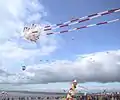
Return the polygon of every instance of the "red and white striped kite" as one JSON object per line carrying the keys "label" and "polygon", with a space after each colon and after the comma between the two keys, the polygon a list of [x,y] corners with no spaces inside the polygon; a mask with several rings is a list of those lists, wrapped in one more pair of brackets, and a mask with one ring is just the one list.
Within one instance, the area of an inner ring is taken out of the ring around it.
{"label": "red and white striped kite", "polygon": [[80,27],[75,28],[67,30],[65,30],[57,32],[49,32],[52,31],[58,28],[68,27],[68,26],[77,24],[87,21],[91,20],[95,18],[110,14],[117,12],[120,12],[120,8],[115,8],[117,9],[113,9],[97,13],[88,15],[89,16],[85,16],[80,18],[73,19],[69,21],[63,23],[50,25],[46,25],[45,27],[41,26],[42,25],[33,24],[28,27],[24,27],[23,34],[24,32],[24,38],[30,41],[36,42],[43,33],[47,35],[56,34],[68,32],[74,31],[90,27],[95,26],[104,25],[102,24],[107,24],[115,22],[120,21],[120,19],[116,19],[108,21],[100,22],[96,24],[85,25]]}

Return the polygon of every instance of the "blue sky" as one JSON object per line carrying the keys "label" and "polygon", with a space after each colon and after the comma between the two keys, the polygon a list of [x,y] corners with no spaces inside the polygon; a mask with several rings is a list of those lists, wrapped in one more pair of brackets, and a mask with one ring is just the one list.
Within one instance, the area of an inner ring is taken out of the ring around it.
{"label": "blue sky", "polygon": [[[67,49],[62,48],[58,49],[55,53],[54,51],[53,55],[55,58],[57,54],[57,57],[62,58],[66,57],[69,58],[74,57],[74,55],[79,54],[89,53],[96,52],[113,49],[119,49],[120,44],[119,33],[119,29],[118,29],[120,26],[119,22],[108,25],[106,25],[95,27],[93,27],[88,29],[84,29],[79,31],[66,33],[67,34],[61,34],[60,36],[64,41],[64,43],[60,44],[61,46],[66,48]],[[92,2],[88,2],[88,0],[70,0],[65,0],[64,2],[60,0],[54,0],[50,1],[46,0],[42,0],[42,2],[46,8],[48,12],[48,16],[44,18],[46,19],[52,23],[58,23],[66,21],[71,19],[72,18],[76,18],[85,16],[91,14],[103,11],[114,8],[119,8],[120,6],[120,1],[108,0],[93,0]],[[120,17],[120,13],[115,14],[113,14],[101,17],[85,23],[86,24],[82,23],[82,25],[85,25],[91,23],[96,23],[101,21],[114,19]],[[72,36],[75,40],[72,41]],[[81,25],[80,23],[78,26]]]}
{"label": "blue sky", "polygon": [[[42,24],[54,24],[67,21],[72,18],[76,18],[85,16],[91,14],[107,10],[120,7],[120,1],[116,0],[93,0],[92,2],[88,2],[88,0],[63,0],[65,1],[57,0],[36,0],[34,1],[30,0],[26,1],[22,0],[14,1],[14,3],[10,3],[10,1],[6,0],[4,1],[0,1],[0,9],[2,9],[0,20],[1,21],[0,28],[0,35],[1,33],[0,42],[0,57],[1,55],[0,63],[1,67],[0,68],[0,89],[13,89],[22,90],[24,89],[39,90],[38,87],[43,88],[55,89],[68,88],[72,80],[76,78],[81,84],[81,85],[86,86],[93,89],[94,85],[98,89],[101,85],[113,88],[119,87],[120,77],[119,79],[120,73],[119,75],[120,67],[120,49],[119,51],[120,45],[119,33],[120,22],[117,22],[105,25],[93,27],[77,31],[67,33],[48,36],[45,35],[40,37],[40,40],[38,40],[37,44],[24,40],[22,36],[21,37],[22,32],[21,32],[25,24],[37,23]],[[101,17],[87,22],[72,26],[72,28],[84,25],[96,23],[98,22],[120,18],[120,12]],[[13,83],[21,84],[22,83],[26,83],[26,85],[22,85],[20,88]],[[22,65],[26,65],[26,70],[23,72],[21,69]],[[3,83],[10,83],[8,85]],[[43,84],[45,83],[52,83],[50,84]],[[107,50],[110,53],[106,53]],[[101,84],[105,82],[107,84]],[[61,29],[56,30],[60,31]],[[71,39],[74,38],[74,40]]]}

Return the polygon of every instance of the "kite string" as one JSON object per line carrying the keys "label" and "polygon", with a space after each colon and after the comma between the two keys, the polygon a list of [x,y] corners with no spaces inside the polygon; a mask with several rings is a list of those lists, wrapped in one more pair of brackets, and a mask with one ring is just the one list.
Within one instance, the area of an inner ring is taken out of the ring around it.
{"label": "kite string", "polygon": [[120,21],[120,19],[116,19],[108,21],[107,21],[96,23],[98,24],[91,24],[79,27],[67,30],[65,30],[57,32],[46,33],[47,35],[56,34],[69,32],[82,29],[91,27],[95,26],[104,25],[102,24],[107,24],[115,22]]}
{"label": "kite string", "polygon": [[44,31],[46,31],[59,28],[65,27],[76,24],[90,20],[94,19],[95,18],[99,17],[110,14],[117,12],[120,12],[120,8],[115,8],[117,9],[113,9],[101,12],[97,13],[91,14],[87,16],[82,17],[74,19],[71,20],[63,23],[50,25],[43,27],[45,28]]}

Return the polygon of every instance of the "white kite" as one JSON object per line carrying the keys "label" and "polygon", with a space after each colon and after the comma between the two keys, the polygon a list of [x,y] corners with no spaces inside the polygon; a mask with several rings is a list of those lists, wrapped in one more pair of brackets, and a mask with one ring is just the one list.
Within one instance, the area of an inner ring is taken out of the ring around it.
{"label": "white kite", "polygon": [[32,42],[37,42],[38,39],[39,41],[40,36],[43,31],[42,29],[44,28],[40,27],[40,25],[34,24],[33,24],[29,27],[24,27],[23,31],[23,35],[24,39],[28,40]]}

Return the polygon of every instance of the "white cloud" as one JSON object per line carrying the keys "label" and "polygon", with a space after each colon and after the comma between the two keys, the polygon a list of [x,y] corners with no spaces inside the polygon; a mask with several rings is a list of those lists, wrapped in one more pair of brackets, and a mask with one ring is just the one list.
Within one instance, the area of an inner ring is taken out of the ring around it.
{"label": "white cloud", "polygon": [[[45,36],[41,37],[41,38],[36,47],[36,44],[30,43],[31,42],[26,42],[19,38],[21,34],[20,33],[20,32],[23,27],[25,23],[30,23],[34,22],[39,23],[39,22],[44,23],[48,23],[41,20],[41,18],[47,15],[45,11],[43,6],[37,1],[39,0],[13,0],[11,1],[7,0],[3,0],[5,1],[0,1],[1,16],[0,17],[0,68],[0,79],[1,87],[3,83],[12,83],[10,84],[17,83],[28,83],[33,84],[33,83],[37,84],[41,83],[58,82],[69,82],[75,78],[79,81],[81,82],[96,81],[101,82],[105,82],[120,81],[119,75],[120,67],[120,50],[116,51],[111,51],[111,53],[106,53],[104,52],[91,54],[87,55],[83,55],[83,57],[78,55],[76,59],[74,61],[58,60],[45,64],[45,63],[27,66],[27,70],[23,72],[16,72],[16,68],[21,70],[18,63],[24,62],[24,60],[28,60],[30,61],[38,56],[41,57],[44,55],[48,55],[58,48],[56,40],[54,36],[50,36],[49,38]],[[11,40],[11,38],[10,41],[7,40],[12,37],[15,37],[15,40]]]}
{"label": "white cloud", "polygon": [[0,1],[0,8],[1,10],[0,15],[1,13],[0,20],[0,58],[1,56],[0,61],[1,66],[0,68],[4,68],[3,67],[6,69],[15,68],[17,62],[24,62],[24,60],[30,60],[39,56],[40,57],[51,54],[51,53],[57,49],[57,42],[54,36],[47,37],[45,35],[40,38],[40,41],[38,41],[38,44],[32,43],[24,40],[20,38],[21,34],[20,32],[21,32],[25,24],[34,23],[41,23],[39,24],[45,23],[49,23],[42,20],[40,19],[43,17],[47,16],[47,12],[45,12],[44,6],[41,4],[39,0],[13,0],[11,1],[7,0],[3,0],[5,1]]}
{"label": "white cloud", "polygon": [[10,74],[7,76],[3,76],[3,74],[0,82],[3,83],[24,83],[37,84],[41,83],[58,82],[69,82],[75,78],[80,82],[120,82],[120,73],[119,75],[120,67],[120,63],[119,65],[120,59],[120,50],[116,50],[118,51],[101,52],[90,54],[89,53],[87,57],[85,54],[85,58],[83,54],[83,56],[79,56],[73,61],[62,61],[60,60],[56,61],[46,64],[45,63],[32,66],[27,66],[27,67],[26,71],[19,73],[10,75]]}

